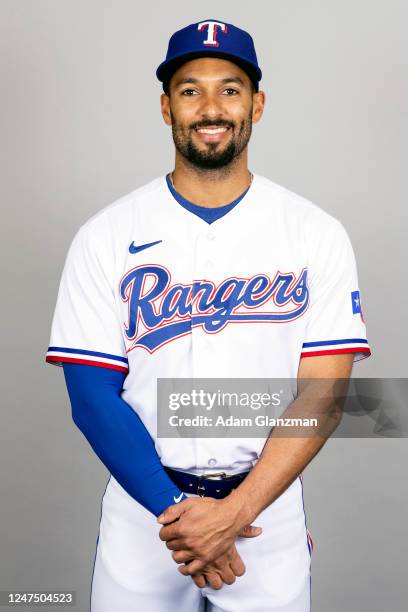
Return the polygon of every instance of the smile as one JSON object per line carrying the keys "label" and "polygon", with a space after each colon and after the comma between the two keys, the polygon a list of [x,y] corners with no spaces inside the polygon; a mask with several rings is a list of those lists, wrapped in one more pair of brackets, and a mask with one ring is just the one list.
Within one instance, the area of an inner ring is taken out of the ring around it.
{"label": "smile", "polygon": [[215,134],[227,132],[226,131],[230,128],[226,127],[208,127],[204,128],[199,128],[196,130],[200,133],[209,134]]}

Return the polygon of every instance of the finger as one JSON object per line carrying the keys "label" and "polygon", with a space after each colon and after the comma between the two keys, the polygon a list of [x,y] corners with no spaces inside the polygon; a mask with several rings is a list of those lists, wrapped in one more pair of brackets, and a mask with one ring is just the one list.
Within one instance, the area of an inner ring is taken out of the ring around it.
{"label": "finger", "polygon": [[165,509],[163,513],[157,518],[157,522],[161,524],[165,524],[170,523],[176,520],[180,517],[182,513],[186,511],[189,506],[191,505],[190,498],[182,501],[176,504],[172,505]]}
{"label": "finger", "polygon": [[159,532],[159,538],[163,541],[167,541],[172,540],[179,537],[179,526],[178,522],[175,522],[175,523],[162,527]]}
{"label": "finger", "polygon": [[192,561],[194,558],[190,552],[183,550],[179,551],[174,551],[172,552],[172,556],[173,560],[177,563],[186,563]]}
{"label": "finger", "polygon": [[192,574],[200,573],[201,571],[205,566],[205,562],[198,559],[196,559],[185,565],[181,565],[178,569],[179,572],[186,576],[189,575],[194,575]]}
{"label": "finger", "polygon": [[196,574],[191,577],[197,587],[202,588],[204,588],[206,585],[207,584],[204,575],[200,574]]}
{"label": "finger", "polygon": [[230,562],[230,566],[235,576],[239,577],[243,575],[244,574],[246,570],[245,565],[242,560],[239,554],[237,552],[236,554]]}
{"label": "finger", "polygon": [[169,550],[179,551],[180,550],[184,550],[188,552],[187,548],[185,543],[184,543],[179,539],[173,539],[164,543]]}
{"label": "finger", "polygon": [[218,558],[212,564],[218,573],[221,577],[224,583],[229,584],[233,584],[236,579],[236,575],[232,569],[231,564],[237,555],[239,558],[239,556],[235,548]]}
{"label": "finger", "polygon": [[223,567],[218,569],[218,572],[221,578],[224,583],[229,585],[233,584],[236,580],[236,577],[231,568],[229,564],[225,564]]}
{"label": "finger", "polygon": [[246,526],[245,526],[239,531],[238,536],[249,538],[251,538],[259,536],[262,532],[262,528],[260,527],[248,525]]}
{"label": "finger", "polygon": [[207,582],[208,582],[210,587],[214,589],[218,590],[223,587],[223,582],[221,578],[217,573],[213,572],[206,572],[205,574]]}

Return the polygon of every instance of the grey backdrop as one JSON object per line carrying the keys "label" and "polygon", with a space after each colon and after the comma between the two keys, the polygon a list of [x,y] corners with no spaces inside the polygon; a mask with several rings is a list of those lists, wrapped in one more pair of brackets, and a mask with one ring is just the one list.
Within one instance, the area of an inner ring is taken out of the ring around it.
{"label": "grey backdrop", "polygon": [[[354,376],[406,377],[406,230],[406,199],[407,85],[406,74],[408,10],[405,1],[266,0],[262,2],[206,1],[205,9],[185,0],[138,3],[132,0],[0,0],[2,227],[2,373],[0,589],[75,589],[78,593],[77,611],[86,611],[102,496],[108,474],[72,422],[61,370],[43,364],[59,280],[68,246],[80,224],[106,204],[172,168],[173,149],[170,134],[159,114],[160,88],[153,71],[164,56],[169,34],[185,24],[210,17],[233,22],[253,33],[264,74],[263,89],[268,93],[264,119],[254,130],[249,167],[322,206],[345,224],[355,249],[372,357],[355,365]],[[313,612],[399,611],[406,608],[406,570],[408,558],[407,489],[406,480],[407,440],[353,440],[331,440],[305,472],[307,519],[316,544],[313,559]]]}

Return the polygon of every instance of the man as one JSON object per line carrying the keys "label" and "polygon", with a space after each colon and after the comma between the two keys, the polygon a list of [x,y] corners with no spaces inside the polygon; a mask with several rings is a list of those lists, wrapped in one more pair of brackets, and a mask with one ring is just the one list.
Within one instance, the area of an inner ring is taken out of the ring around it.
{"label": "man", "polygon": [[[311,202],[248,170],[248,147],[253,123],[260,122],[266,95],[258,89],[261,75],[252,39],[245,31],[216,20],[208,20],[185,27],[171,37],[166,58],[156,72],[163,85],[160,108],[165,123],[171,127],[176,151],[174,171],[125,196],[90,219],[75,236],[64,267],[46,360],[63,366],[75,421],[111,474],[103,500],[91,599],[91,612],[197,610],[248,612],[309,612],[311,539],[305,523],[301,473],[329,436],[288,436],[277,426],[267,438],[161,438],[156,435],[157,378],[297,378],[299,395],[288,408],[290,416],[300,416],[317,407],[305,379],[348,380],[354,361],[370,354],[362,315],[354,253],[343,225]],[[331,399],[319,408],[323,423],[332,414],[335,398],[331,388]],[[330,434],[340,419],[337,414],[328,428]]]}

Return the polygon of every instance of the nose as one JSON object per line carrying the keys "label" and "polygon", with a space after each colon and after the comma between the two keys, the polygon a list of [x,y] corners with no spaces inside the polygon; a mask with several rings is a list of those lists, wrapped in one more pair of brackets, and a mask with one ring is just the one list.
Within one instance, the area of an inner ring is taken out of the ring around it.
{"label": "nose", "polygon": [[202,118],[215,120],[224,118],[224,110],[222,100],[220,100],[220,96],[208,93],[201,95],[200,100],[199,114]]}

